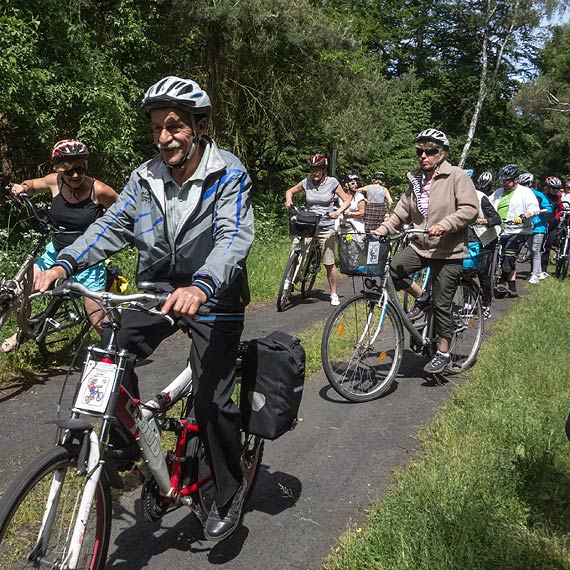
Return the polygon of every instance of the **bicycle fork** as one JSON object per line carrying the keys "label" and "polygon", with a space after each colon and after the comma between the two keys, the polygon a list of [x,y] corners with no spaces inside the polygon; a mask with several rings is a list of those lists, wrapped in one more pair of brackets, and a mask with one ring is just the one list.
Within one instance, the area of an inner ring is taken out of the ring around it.
{"label": "bicycle fork", "polygon": [[[55,472],[52,480],[45,510],[36,545],[28,557],[29,562],[67,570],[75,570],[78,563],[82,544],[89,520],[89,516],[101,475],[103,464],[100,460],[100,450],[99,439],[96,433],[91,430],[88,436],[88,451],[85,480],[86,479],[79,506],[73,505],[74,516],[70,519],[74,528],[68,528],[66,532],[71,533],[71,539],[69,549],[62,561],[55,566],[54,561],[45,558],[46,549],[53,531],[56,516],[65,482],[66,469],[60,469]],[[77,471],[81,471],[81,466],[78,461]],[[82,444],[82,449],[86,446],[85,440]]]}

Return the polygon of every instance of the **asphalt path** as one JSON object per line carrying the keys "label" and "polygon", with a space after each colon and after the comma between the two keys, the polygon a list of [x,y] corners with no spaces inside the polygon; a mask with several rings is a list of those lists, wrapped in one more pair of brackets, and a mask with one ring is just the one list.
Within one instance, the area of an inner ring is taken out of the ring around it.
{"label": "asphalt path", "polygon": [[[139,508],[140,486],[126,491],[114,505],[112,538],[107,569],[120,570],[191,568],[198,570],[221,566],[234,570],[318,569],[338,538],[346,529],[363,524],[369,504],[382,495],[394,469],[407,463],[418,447],[417,433],[449,396],[453,386],[467,380],[459,376],[450,377],[448,382],[437,384],[421,371],[426,360],[406,349],[395,389],[375,402],[354,404],[343,400],[330,387],[321,372],[307,379],[298,427],[275,442],[267,441],[259,478],[245,512],[243,524],[230,539],[217,544],[205,540],[200,526],[185,507],[171,512],[158,522],[150,524],[142,521]],[[0,395],[0,492],[4,491],[21,467],[41,450],[52,446],[55,430],[47,422],[56,416],[58,400],[64,380],[62,375],[47,374],[40,382],[17,381]],[[244,339],[256,338],[277,330],[294,333],[327,316],[332,311],[324,291],[317,289],[312,296],[282,313],[277,313],[273,304],[248,310]],[[180,333],[165,341],[139,371],[143,398],[152,396],[183,368],[187,354],[187,338]],[[495,300],[492,318],[485,322],[485,335],[490,334],[494,323],[516,300]],[[352,294],[352,280],[343,279],[338,292],[343,296]]]}

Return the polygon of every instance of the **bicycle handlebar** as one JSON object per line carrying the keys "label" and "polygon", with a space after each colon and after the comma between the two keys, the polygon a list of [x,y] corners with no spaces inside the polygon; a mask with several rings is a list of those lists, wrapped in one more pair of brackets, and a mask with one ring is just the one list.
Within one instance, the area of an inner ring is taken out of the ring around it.
{"label": "bicycle handlebar", "polygon": [[[83,296],[101,302],[104,307],[117,307],[123,305],[129,305],[134,307],[138,310],[162,316],[172,324],[174,324],[174,319],[168,315],[163,315],[159,310],[164,304],[170,296],[170,294],[162,293],[138,293],[127,295],[122,295],[104,291],[99,292],[90,290],[80,283],[67,279],[63,280],[58,280],[54,288],[44,293],[34,293],[29,298],[45,295],[55,297],[72,296],[79,297]],[[201,306],[198,310],[197,314],[202,317],[207,317],[210,313],[210,309],[205,306]],[[151,307],[144,307],[141,303],[151,304]]]}
{"label": "bicycle handlebar", "polygon": [[[289,216],[292,217],[298,214],[300,210],[299,209],[298,207],[293,204],[291,204],[291,206],[286,207],[289,212]],[[324,214],[318,214],[323,218],[330,218],[330,213],[326,213]],[[306,210],[304,211],[309,211],[310,213],[310,210]]]}
{"label": "bicycle handlebar", "polygon": [[[70,231],[58,226],[50,211],[42,207],[36,207],[29,197],[27,193],[21,193],[14,197],[26,208],[29,215],[36,219],[42,228],[52,232],[56,232],[62,234],[69,234],[80,235],[82,232],[74,231]],[[6,188],[9,191],[11,187],[9,184]]]}
{"label": "bicycle handlebar", "polygon": [[405,229],[399,233],[395,234],[391,236],[377,236],[380,238],[384,238],[392,242],[398,241],[404,237],[413,234],[429,234],[429,230],[425,229],[407,228],[409,229]]}

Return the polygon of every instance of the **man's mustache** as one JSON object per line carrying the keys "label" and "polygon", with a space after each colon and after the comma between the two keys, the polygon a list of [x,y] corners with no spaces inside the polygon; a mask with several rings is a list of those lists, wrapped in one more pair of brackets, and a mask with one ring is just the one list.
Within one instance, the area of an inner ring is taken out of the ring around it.
{"label": "man's mustache", "polygon": [[174,139],[173,140],[166,144],[158,143],[156,145],[159,150],[172,150],[180,148],[183,146],[182,143]]}

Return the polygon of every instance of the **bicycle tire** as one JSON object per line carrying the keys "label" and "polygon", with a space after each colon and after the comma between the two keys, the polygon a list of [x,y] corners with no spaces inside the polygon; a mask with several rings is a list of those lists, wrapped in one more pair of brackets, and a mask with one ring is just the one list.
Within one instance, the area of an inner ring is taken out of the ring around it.
{"label": "bicycle tire", "polygon": [[[379,295],[369,293],[361,293],[345,300],[330,316],[324,328],[321,347],[321,358],[326,377],[337,393],[349,401],[360,402],[370,401],[380,397],[390,390],[398,372],[401,363],[403,350],[403,331],[399,316],[392,304],[388,302],[384,316],[378,304]],[[383,318],[380,331],[376,334],[379,318]]]}
{"label": "bicycle tire", "polygon": [[560,279],[565,280],[568,275],[568,264],[570,263],[570,259],[567,253],[562,259],[562,266],[560,269]]}
{"label": "bicycle tire", "polygon": [[15,300],[11,299],[8,299],[2,295],[0,295],[0,331],[6,323],[12,313],[14,313],[15,304]]}
{"label": "bicycle tire", "polygon": [[[242,451],[242,455],[246,468],[246,475],[247,487],[246,496],[244,502],[248,500],[256,483],[262,461],[264,448],[264,440],[256,436],[246,436]],[[210,468],[207,461],[204,447],[197,436],[190,444],[192,446],[189,450],[187,455],[190,459],[191,467],[191,477],[193,477],[193,481],[200,481],[210,475]],[[210,511],[213,502],[215,498],[215,491],[213,481],[211,478],[208,482],[200,486],[192,496],[195,505],[199,508],[200,512],[195,514],[202,524],[204,524]]]}
{"label": "bicycle tire", "polygon": [[[76,476],[77,452],[58,447],[43,453],[30,463],[4,494],[0,502],[0,568],[7,570],[16,570],[28,568],[39,568],[36,562],[27,559],[36,545],[52,480],[56,471],[63,475],[60,496],[55,500],[57,508],[48,542],[42,550],[43,564],[48,568],[48,561],[54,561],[50,567],[59,568],[67,553],[81,495],[86,478]],[[96,491],[89,520],[82,544],[78,570],[104,570],[110,538],[111,522],[111,491],[105,475],[102,472]]]}
{"label": "bicycle tire", "polygon": [[564,257],[558,255],[556,261],[555,266],[555,270],[554,274],[556,278],[561,278],[563,265],[564,261]]}
{"label": "bicycle tire", "polygon": [[320,267],[320,260],[316,249],[317,248],[313,249],[310,257],[307,262],[306,267],[305,275],[301,283],[301,295],[303,298],[307,298],[312,290],[316,280]]}
{"label": "bicycle tire", "polygon": [[288,259],[280,286],[277,298],[277,310],[280,312],[286,309],[289,302],[289,299],[293,289],[293,281],[297,268],[299,262],[300,254],[298,251],[294,251]]}
{"label": "bicycle tire", "polygon": [[79,299],[72,298],[68,299],[61,299],[53,305],[46,319],[46,327],[43,334],[36,340],[41,354],[47,358],[58,358],[67,353],[75,351],[82,343],[84,337],[91,326],[85,314],[83,302]]}
{"label": "bicycle tire", "polygon": [[459,286],[453,299],[452,314],[455,327],[450,345],[451,364],[446,371],[452,374],[456,374],[464,371],[475,363],[482,341],[483,335],[483,319],[481,301],[478,288],[474,283],[463,282]]}

